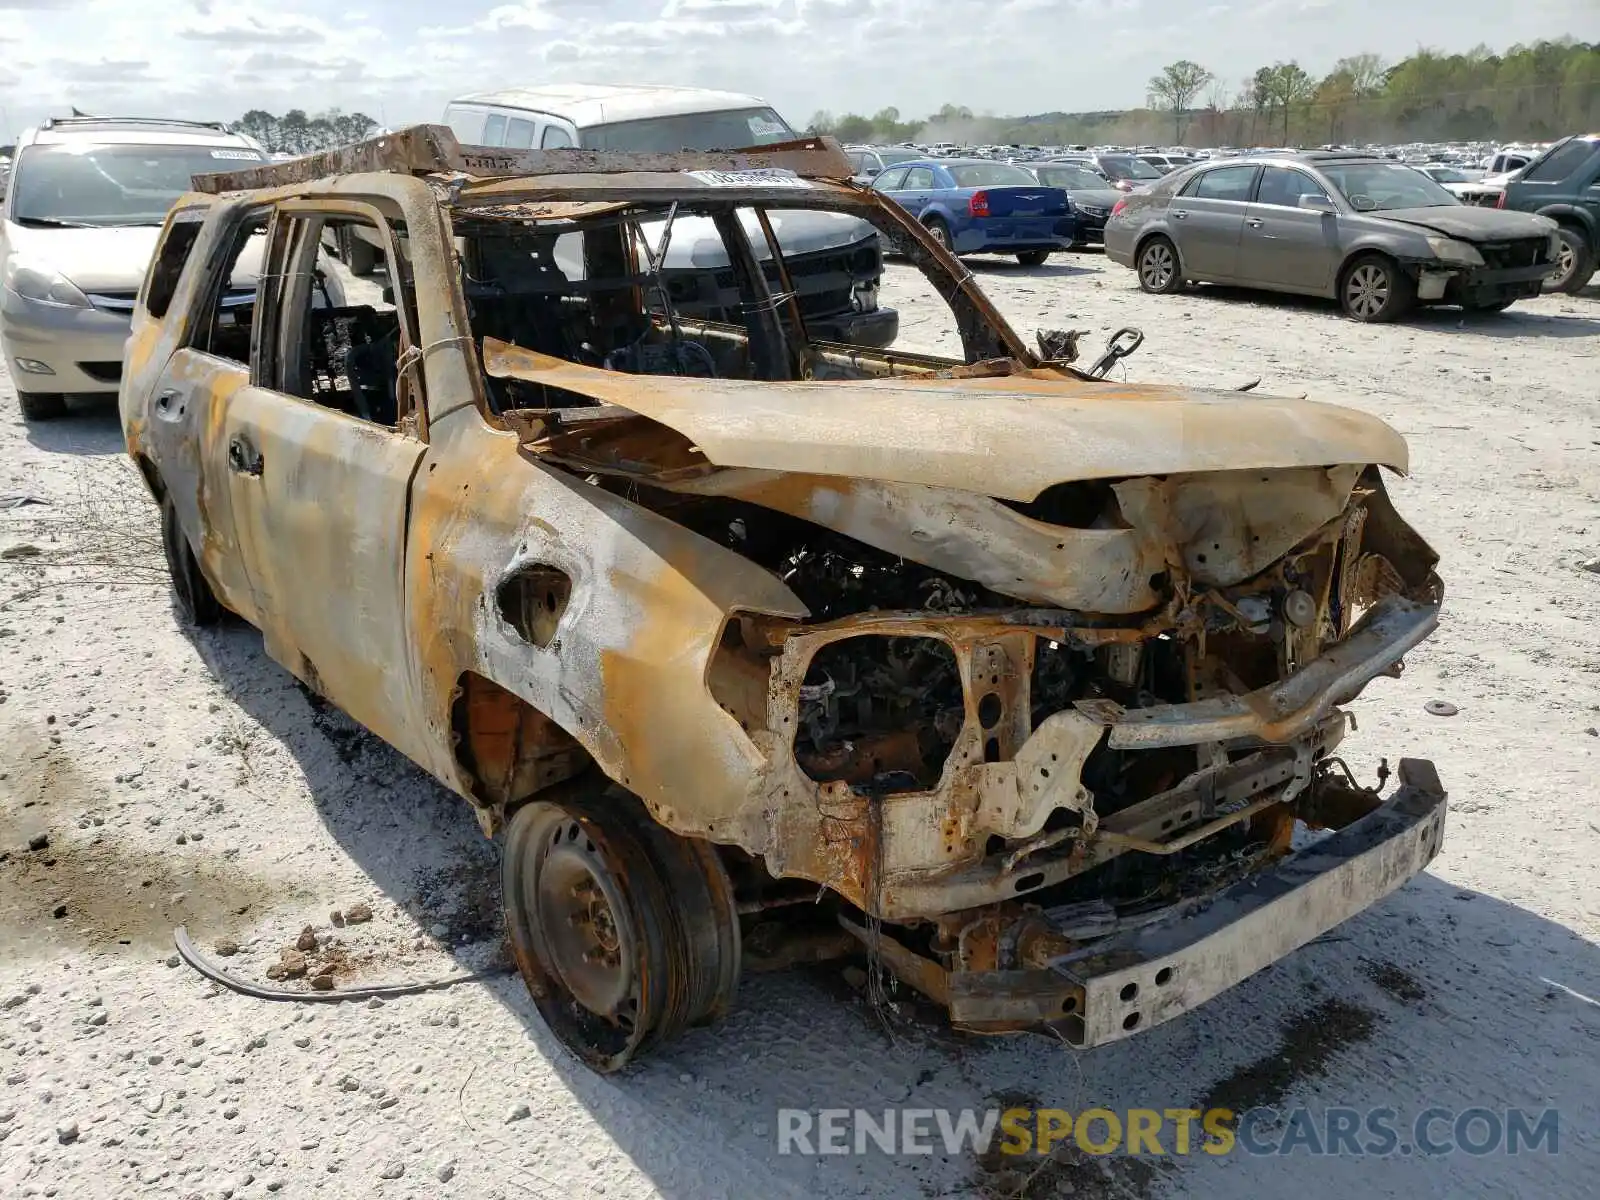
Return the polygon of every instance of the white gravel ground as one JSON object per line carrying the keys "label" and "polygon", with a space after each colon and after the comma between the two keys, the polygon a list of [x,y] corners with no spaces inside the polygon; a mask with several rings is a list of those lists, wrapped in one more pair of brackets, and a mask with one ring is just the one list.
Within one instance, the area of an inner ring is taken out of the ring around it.
{"label": "white gravel ground", "polygon": [[[1384,904],[1194,1013],[1108,1050],[1076,1054],[1046,1040],[961,1038],[906,1013],[883,1023],[834,969],[747,980],[735,1013],[618,1078],[596,1078],[556,1048],[515,978],[375,1005],[290,1006],[241,998],[172,963],[171,927],[185,923],[205,950],[236,940],[230,968],[257,980],[309,924],[341,982],[425,979],[484,964],[498,953],[496,854],[458,801],[337,713],[315,708],[245,627],[185,636],[171,615],[155,541],[155,511],[139,493],[110,407],[28,429],[0,377],[0,491],[48,500],[0,513],[0,1196],[583,1197],[1018,1196],[1579,1197],[1593,1195],[1600,1099],[1600,576],[1579,565],[1600,555],[1600,291],[1521,304],[1501,318],[1432,310],[1394,327],[1358,327],[1325,304],[1212,291],[1167,298],[1139,294],[1129,273],[1085,253],[1032,269],[974,260],[984,285],[1026,336],[1041,324],[1091,329],[1093,352],[1117,326],[1137,323],[1150,337],[1126,376],[1227,388],[1261,376],[1261,391],[1341,401],[1378,413],[1410,437],[1415,474],[1394,486],[1398,505],[1443,553],[1448,616],[1400,681],[1379,680],[1360,702],[1350,762],[1369,779],[1380,755],[1432,757],[1453,795],[1444,851],[1431,870]],[[1026,1180],[962,1156],[801,1158],[776,1153],[779,1107],[988,1107],[1002,1097],[1061,1107],[1393,1106],[1405,1120],[1431,1106],[1560,1109],[1560,1152],[1506,1157],[1063,1159]],[[939,343],[914,282],[897,266],[887,292],[908,305],[904,345]],[[335,929],[329,913],[366,903],[374,919]],[[1434,697],[1460,706],[1453,719],[1422,712]]]}

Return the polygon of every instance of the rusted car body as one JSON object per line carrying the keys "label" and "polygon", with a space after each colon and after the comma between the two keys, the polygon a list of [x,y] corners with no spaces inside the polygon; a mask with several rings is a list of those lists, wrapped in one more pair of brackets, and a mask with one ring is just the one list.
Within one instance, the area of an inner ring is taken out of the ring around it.
{"label": "rusted car body", "polygon": [[[160,502],[180,612],[200,622],[230,610],[261,628],[270,655],[467,800],[486,834],[505,832],[506,909],[514,951],[540,1009],[563,1041],[602,1070],[729,1006],[741,966],[780,963],[856,945],[974,1031],[1053,1028],[1077,1046],[1101,1045],[1176,1016],[1361,910],[1422,869],[1439,848],[1446,800],[1429,763],[1405,760],[1396,792],[1357,786],[1334,753],[1349,724],[1342,706],[1433,630],[1442,598],[1433,553],[1391,507],[1381,473],[1407,469],[1404,440],[1375,417],[1323,404],[1105,381],[1031,354],[961,266],[894,206],[849,182],[849,160],[826,138],[744,153],[657,156],[461,149],[446,130],[423,127],[329,156],[207,178],[173,212],[135,320],[121,402],[128,447]],[[818,341],[763,259],[784,262],[771,226],[796,208],[855,213],[891,235],[949,304],[964,347],[959,359]],[[689,321],[674,311],[640,222],[712,217],[743,299],[741,324]],[[389,245],[391,313],[317,306],[305,266],[333,222],[360,221]],[[206,304],[244,235],[266,237],[266,269],[245,329],[219,329]],[[769,243],[759,255],[748,237],[752,210]],[[1335,830],[1294,850],[1297,827]]]}

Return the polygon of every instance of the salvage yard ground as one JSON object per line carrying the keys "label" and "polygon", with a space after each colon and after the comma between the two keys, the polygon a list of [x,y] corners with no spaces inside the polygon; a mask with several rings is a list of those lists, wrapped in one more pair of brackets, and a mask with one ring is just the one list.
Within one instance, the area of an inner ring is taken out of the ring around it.
{"label": "salvage yard ground", "polygon": [[[1041,269],[973,259],[983,285],[1024,335],[1044,326],[1088,329],[1087,358],[1122,324],[1147,332],[1126,376],[1230,388],[1260,377],[1260,391],[1348,403],[1380,415],[1409,438],[1414,476],[1391,486],[1399,509],[1442,552],[1447,614],[1398,681],[1378,680],[1358,703],[1350,766],[1369,781],[1382,755],[1432,758],[1452,796],[1444,849],[1430,870],[1389,900],[1199,1010],[1132,1040],[1084,1054],[1041,1039],[955,1036],[908,1005],[877,1013],[837,966],[750,979],[732,1016],[618,1077],[597,1078],[555,1047],[516,977],[378,1004],[276,1005],[220,991],[172,959],[171,928],[183,923],[207,952],[232,939],[228,968],[257,981],[308,924],[340,985],[435,978],[499,959],[497,860],[463,804],[338,712],[312,702],[242,625],[186,637],[172,620],[155,526],[108,407],[27,429],[7,376],[0,380],[0,697],[0,1196],[696,1197],[1451,1196],[1575,1197],[1592,1194],[1600,1078],[1600,578],[1581,565],[1600,556],[1600,290],[1522,303],[1498,318],[1427,310],[1396,326],[1354,326],[1326,303],[1213,291],[1152,298],[1098,254],[1057,256]],[[1486,1157],[1084,1159],[1013,1165],[961,1156],[810,1158],[777,1154],[779,1108],[979,1108],[1019,1103],[1062,1108],[1393,1107],[1404,1120],[1430,1107],[1559,1109],[1560,1152]],[[944,349],[909,269],[890,267],[905,347]],[[373,919],[334,927],[329,913],[364,904]],[[1459,708],[1451,718],[1423,711],[1436,698]]]}

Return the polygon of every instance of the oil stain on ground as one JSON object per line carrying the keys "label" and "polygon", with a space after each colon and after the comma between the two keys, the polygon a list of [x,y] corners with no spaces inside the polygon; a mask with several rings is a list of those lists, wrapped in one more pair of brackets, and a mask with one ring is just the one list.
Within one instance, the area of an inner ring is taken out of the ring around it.
{"label": "oil stain on ground", "polygon": [[1271,1107],[1281,1102],[1298,1082],[1325,1076],[1334,1057],[1344,1049],[1371,1040],[1379,1021],[1372,1011],[1341,999],[1331,998],[1289,1019],[1283,1026],[1280,1041],[1270,1053],[1241,1068],[1214,1086],[1201,1108],[1227,1108],[1237,1113],[1258,1107]]}
{"label": "oil stain on ground", "polygon": [[1405,1004],[1417,1004],[1426,998],[1427,991],[1423,984],[1412,975],[1394,964],[1386,961],[1362,959],[1362,970],[1371,980],[1396,1000]]}
{"label": "oil stain on ground", "polygon": [[[1176,1166],[1168,1160],[1115,1155],[1091,1155],[1062,1142],[1048,1156],[1003,1154],[998,1131],[987,1150],[975,1156],[972,1188],[984,1200],[1147,1200],[1155,1195],[1158,1183],[1176,1172]],[[1035,1096],[1022,1092],[1002,1091],[989,1097],[990,1106],[1002,1112],[1015,1107],[1037,1112],[1041,1104]]]}

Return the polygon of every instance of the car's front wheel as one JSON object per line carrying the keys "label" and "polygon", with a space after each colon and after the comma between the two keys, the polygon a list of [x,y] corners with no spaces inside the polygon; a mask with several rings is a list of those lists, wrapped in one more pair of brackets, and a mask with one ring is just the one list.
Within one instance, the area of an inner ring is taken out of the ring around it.
{"label": "car's front wheel", "polygon": [[181,621],[188,626],[205,627],[214,625],[221,621],[226,611],[206,580],[187,537],[182,528],[171,499],[164,496],[161,501],[161,538],[173,590],[174,607]]}
{"label": "car's front wheel", "polygon": [[1379,254],[1367,254],[1358,257],[1347,266],[1341,277],[1339,292],[1341,305],[1348,316],[1361,323],[1380,323],[1395,320],[1409,311],[1414,304],[1416,295],[1415,282],[1392,260]]}
{"label": "car's front wheel", "polygon": [[1034,251],[1022,252],[1015,255],[1022,266],[1034,267],[1045,264],[1049,256],[1050,252],[1046,250],[1038,250]]}
{"label": "car's front wheel", "polygon": [[1548,292],[1574,294],[1586,286],[1595,269],[1595,250],[1583,232],[1570,226],[1564,225],[1556,231],[1560,241],[1555,269],[1543,282],[1543,291]]}
{"label": "car's front wheel", "polygon": [[1181,289],[1183,281],[1177,249],[1170,240],[1161,235],[1152,238],[1141,247],[1136,264],[1138,278],[1141,289],[1151,294],[1171,294]]}
{"label": "car's front wheel", "polygon": [[677,836],[655,822],[631,795],[605,786],[585,794],[575,788],[556,799],[536,799],[514,813],[507,830],[502,868],[504,911],[513,954],[536,1005],[553,1033],[591,1068],[609,1073],[688,1027],[715,1020],[732,1004],[740,966],[740,930],[732,889],[716,851],[709,843]]}
{"label": "car's front wheel", "polygon": [[58,393],[19,392],[17,393],[21,414],[26,421],[43,421],[57,419],[64,416],[67,411],[65,397]]}

